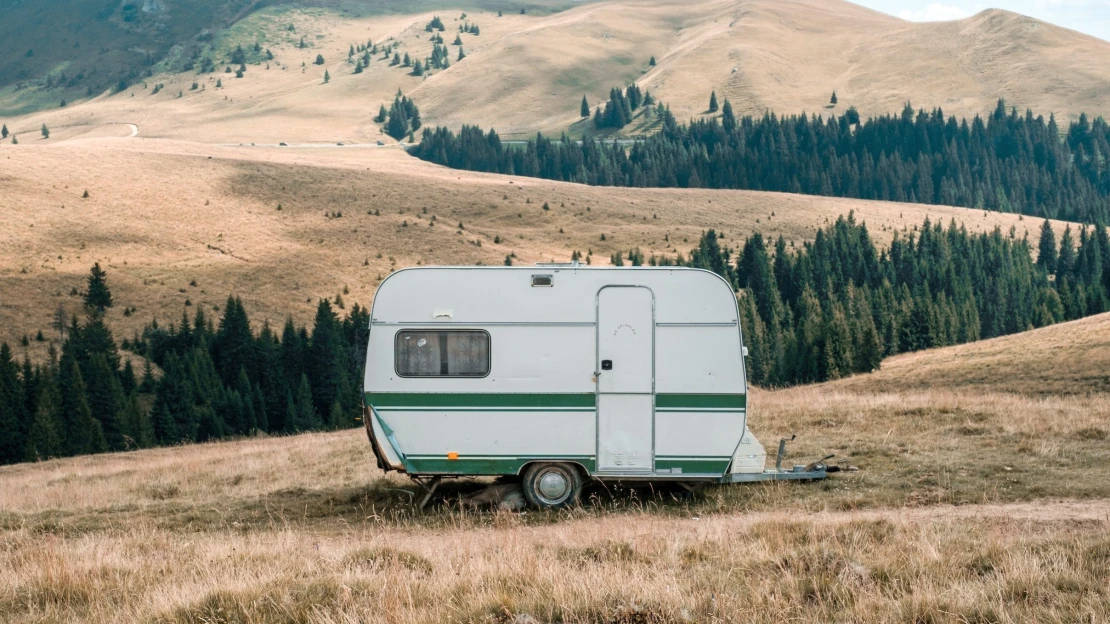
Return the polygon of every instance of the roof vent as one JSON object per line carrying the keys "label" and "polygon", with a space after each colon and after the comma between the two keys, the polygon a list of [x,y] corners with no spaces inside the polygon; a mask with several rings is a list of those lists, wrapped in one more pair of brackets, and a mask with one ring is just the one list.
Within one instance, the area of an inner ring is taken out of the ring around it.
{"label": "roof vent", "polygon": [[536,267],[551,268],[575,268],[580,266],[580,262],[576,261],[570,262],[540,262],[535,264]]}

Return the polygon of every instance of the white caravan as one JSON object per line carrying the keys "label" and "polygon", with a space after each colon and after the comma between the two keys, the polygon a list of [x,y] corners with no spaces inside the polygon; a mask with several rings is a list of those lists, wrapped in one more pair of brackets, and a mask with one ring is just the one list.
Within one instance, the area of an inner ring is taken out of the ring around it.
{"label": "white caravan", "polygon": [[527,500],[539,507],[559,507],[576,502],[585,479],[736,482],[770,479],[814,479],[826,476],[822,465],[765,471],[766,451],[747,428],[747,385],[736,295],[728,283],[710,271],[672,267],[586,267],[579,265],[541,265],[534,267],[429,267],[398,270],[380,284],[373,302],[365,376],[365,425],[380,468],[405,472],[426,488],[425,503],[442,477],[519,474]]}

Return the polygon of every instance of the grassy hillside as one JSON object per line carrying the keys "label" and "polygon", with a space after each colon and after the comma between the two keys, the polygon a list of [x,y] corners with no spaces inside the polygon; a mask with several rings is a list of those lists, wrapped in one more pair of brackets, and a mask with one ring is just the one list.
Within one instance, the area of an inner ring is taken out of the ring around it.
{"label": "grassy hillside", "polygon": [[[9,573],[0,578],[0,619],[12,622],[54,621],[263,622],[312,621],[423,622],[440,621],[649,622],[729,620],[741,612],[757,622],[800,621],[1100,621],[1110,616],[1107,578],[1108,449],[1110,401],[1105,394],[1030,397],[995,391],[963,392],[939,382],[926,391],[831,385],[752,394],[751,428],[772,449],[777,438],[797,431],[787,464],[833,452],[860,471],[839,473],[822,483],[719,487],[686,499],[678,490],[594,490],[582,508],[563,513],[485,513],[460,509],[455,501],[468,485],[449,484],[441,501],[424,514],[412,508],[413,486],[376,470],[362,430],[227,442],[0,467],[0,563]],[[1004,349],[1019,369],[1021,354],[1046,340],[1036,332],[1010,338]],[[1087,354],[1059,349],[1039,362],[1045,372]]]}
{"label": "grassy hillside", "polygon": [[[40,113],[6,122],[27,128],[126,122],[139,124],[144,135],[213,143],[317,141],[371,142],[385,138],[371,117],[401,89],[420,104],[425,124],[456,126],[469,122],[496,128],[504,137],[526,137],[538,132],[581,134],[590,124],[580,122],[579,103],[584,94],[593,107],[604,102],[610,88],[634,81],[670,106],[680,121],[706,113],[710,91],[731,100],[738,114],[819,112],[840,114],[853,105],[864,115],[897,113],[906,102],[960,116],[987,114],[1001,96],[1012,106],[1068,120],[1081,113],[1106,116],[1110,77],[1102,60],[1110,54],[1110,43],[1011,13],[991,10],[958,22],[914,24],[839,0],[696,0],[614,0],[586,3],[550,3],[547,10],[507,10],[498,18],[493,1],[475,6],[431,2],[403,5],[387,2],[336,6],[329,1],[322,7],[271,7],[248,15],[197,48],[182,48],[151,69],[154,75],[115,95],[94,88],[94,101],[57,111],[58,92],[0,88],[0,114],[25,111],[28,102],[51,106]],[[366,72],[355,74],[348,47],[371,40],[422,59],[433,50],[425,25],[436,14],[445,21],[451,68],[420,77],[376,55]],[[249,50],[257,42],[274,53],[273,62],[251,53],[243,79],[224,73],[230,51],[238,44]],[[182,63],[192,56],[213,58],[217,73],[181,72]],[[461,34],[466,58],[458,62],[454,38],[464,21],[480,25],[481,35]],[[14,68],[31,61],[14,49],[4,56]],[[26,70],[44,80],[45,65]],[[838,107],[827,107],[834,89],[839,97]],[[312,65],[318,53],[327,60],[323,66]],[[74,61],[50,60],[52,67]],[[332,79],[323,85],[325,69]]]}
{"label": "grassy hillside", "polygon": [[[695,2],[619,0],[571,10],[497,42],[436,82],[430,81],[417,95],[429,103],[429,119],[452,126],[473,122],[517,135],[533,129],[556,130],[578,120],[578,101],[584,92],[595,105],[604,101],[610,88],[633,80],[671,107],[679,121],[706,113],[711,90],[731,100],[738,114],[840,112],[855,105],[864,116],[898,111],[908,101],[921,108],[942,107],[947,113],[966,117],[987,112],[1001,96],[1020,109],[1029,107],[1067,119],[1083,111],[1105,115],[1110,79],[1100,60],[1110,54],[1110,43],[1016,14],[993,10],[953,23],[911,23],[839,0],[703,0]],[[453,96],[477,104],[468,110],[450,105]],[[827,108],[834,89],[838,93],[839,107]],[[484,77],[497,76],[496,89]],[[651,55],[658,61],[654,68],[647,65]]]}
{"label": "grassy hillside", "polygon": [[965,392],[987,392],[1002,391],[1034,396],[1100,393],[1110,392],[1110,313],[1014,335],[948,348],[901,355],[884,360],[882,369],[874,374],[855,377],[831,384],[832,388],[853,390],[944,389]]}
{"label": "grassy hillside", "polygon": [[[525,11],[538,16],[581,3],[568,0],[479,0],[398,2],[391,0],[222,0],[54,0],[45,3],[16,0],[0,0],[0,115],[13,115],[56,106],[64,99],[73,102],[112,92],[122,79],[130,85],[167,72],[196,73],[205,57],[210,58],[222,69],[228,61],[227,37],[249,31],[248,44],[280,42],[279,29],[267,30],[249,20],[259,12],[268,17],[293,15],[282,22],[280,32],[298,21],[297,13],[326,14],[342,21],[376,16],[386,19],[399,13],[411,15],[434,10]],[[313,32],[307,37],[310,44],[318,33]],[[244,29],[240,24],[245,19],[249,25]]]}
{"label": "grassy hillside", "polygon": [[276,2],[265,0],[138,0],[121,2],[98,0],[57,0],[45,2],[0,1],[0,86],[8,97],[0,98],[0,110],[15,111],[58,105],[62,99],[75,100],[115,88],[120,80],[132,81],[142,76],[174,47],[203,48],[208,40],[210,31],[225,28],[255,9]]}
{"label": "grassy hillside", "polygon": [[[0,257],[0,287],[6,295],[0,302],[0,340],[14,345],[23,335],[50,334],[50,319],[58,305],[76,313],[85,275],[94,261],[108,269],[118,306],[108,316],[121,339],[153,318],[178,319],[186,302],[193,307],[222,304],[229,293],[242,294],[252,319],[279,322],[290,312],[307,321],[317,300],[347,290],[346,301],[369,304],[377,284],[392,268],[425,264],[500,264],[511,254],[517,263],[569,261],[572,251],[593,252],[592,262],[605,264],[613,253],[639,247],[645,255],[687,253],[707,227],[724,233],[724,245],[736,246],[755,230],[799,244],[815,235],[816,229],[853,210],[880,243],[889,241],[895,230],[918,225],[928,216],[947,222],[954,218],[975,230],[999,227],[1035,237],[1039,222],[1010,215],[953,208],[738,191],[603,188],[444,169],[407,156],[397,149],[217,148],[137,138],[64,138],[77,128],[58,130],[48,142],[27,138],[0,151],[0,177],[6,190],[0,201],[0,218],[10,225],[0,233],[0,245],[11,252]],[[46,343],[31,341],[31,354],[45,355]],[[123,307],[136,307],[135,316],[122,317]],[[111,129],[127,135],[127,125]]]}

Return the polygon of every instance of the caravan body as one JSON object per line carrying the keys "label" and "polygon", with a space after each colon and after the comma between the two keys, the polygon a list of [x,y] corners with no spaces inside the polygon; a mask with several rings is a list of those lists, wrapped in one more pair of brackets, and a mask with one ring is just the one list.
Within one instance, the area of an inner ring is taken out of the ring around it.
{"label": "caravan body", "polygon": [[[712,272],[686,268],[597,268],[563,265],[530,267],[437,267],[404,269],[383,281],[374,298],[365,377],[366,427],[380,467],[419,476],[522,475],[539,465],[572,465],[583,478],[614,479],[721,480],[733,473],[762,473],[766,456],[762,447],[747,430],[747,386],[736,297],[730,285]],[[558,485],[551,475],[535,477]]]}

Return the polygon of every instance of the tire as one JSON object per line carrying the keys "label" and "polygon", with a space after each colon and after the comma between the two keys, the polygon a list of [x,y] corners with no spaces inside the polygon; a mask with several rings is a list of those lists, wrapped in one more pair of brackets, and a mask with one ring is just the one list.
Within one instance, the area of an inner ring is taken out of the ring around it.
{"label": "tire", "polygon": [[572,506],[578,503],[582,489],[582,477],[578,469],[573,464],[559,463],[539,463],[529,465],[524,473],[522,487],[525,497],[532,506],[541,509],[559,509]]}

